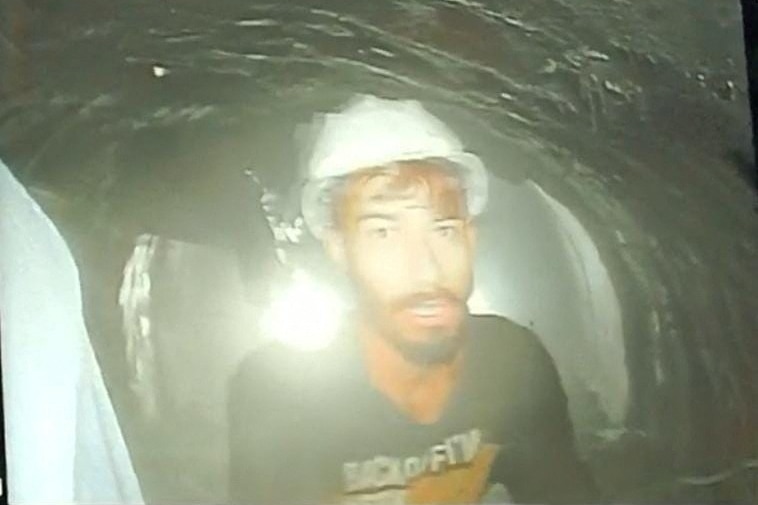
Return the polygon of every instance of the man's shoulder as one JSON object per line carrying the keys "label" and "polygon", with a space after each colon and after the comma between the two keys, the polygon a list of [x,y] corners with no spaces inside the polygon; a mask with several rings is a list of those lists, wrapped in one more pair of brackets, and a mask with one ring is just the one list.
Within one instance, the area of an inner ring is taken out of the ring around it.
{"label": "man's shoulder", "polygon": [[288,362],[295,361],[297,355],[294,350],[279,342],[271,340],[264,343],[247,352],[240,362],[238,369],[238,374],[254,374],[265,371],[267,373],[274,372],[281,369],[282,365]]}
{"label": "man's shoulder", "polygon": [[508,367],[513,371],[519,370],[529,375],[541,373],[552,373],[554,366],[554,362],[538,336],[532,330],[505,317],[494,315],[471,315],[469,319],[469,332],[473,346],[482,361],[496,368]]}
{"label": "man's shoulder", "polygon": [[496,315],[470,315],[468,321],[469,334],[479,345],[495,348],[521,349],[525,351],[537,352],[545,350],[538,336],[530,329],[502,316]]}
{"label": "man's shoulder", "polygon": [[[247,353],[240,362],[232,379],[232,388],[258,395],[268,393],[273,396],[289,396],[326,381],[332,375],[336,374],[342,351],[341,344],[337,341],[322,349],[308,351],[296,349],[280,343],[271,341]],[[325,366],[328,362],[332,366]]]}

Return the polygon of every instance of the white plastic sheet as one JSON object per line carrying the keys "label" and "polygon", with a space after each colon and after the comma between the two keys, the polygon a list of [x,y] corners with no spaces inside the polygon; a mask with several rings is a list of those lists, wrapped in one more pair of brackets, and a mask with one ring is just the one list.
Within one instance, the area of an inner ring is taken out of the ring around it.
{"label": "white plastic sheet", "polygon": [[2,370],[6,435],[6,452],[9,501],[15,504],[141,504],[143,500],[134,470],[84,324],[78,271],[69,249],[55,226],[0,160],[0,327],[2,338]]}

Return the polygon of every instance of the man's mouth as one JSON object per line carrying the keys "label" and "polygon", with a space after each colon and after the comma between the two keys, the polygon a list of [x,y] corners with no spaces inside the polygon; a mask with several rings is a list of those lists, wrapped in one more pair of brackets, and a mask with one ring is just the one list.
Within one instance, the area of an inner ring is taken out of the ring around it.
{"label": "man's mouth", "polygon": [[416,316],[421,317],[432,317],[440,315],[448,304],[442,300],[428,300],[413,305],[409,307],[410,311]]}
{"label": "man's mouth", "polygon": [[445,325],[451,322],[454,315],[454,305],[446,299],[432,299],[414,303],[408,306],[407,309],[410,314],[417,323],[426,326],[430,326]]}

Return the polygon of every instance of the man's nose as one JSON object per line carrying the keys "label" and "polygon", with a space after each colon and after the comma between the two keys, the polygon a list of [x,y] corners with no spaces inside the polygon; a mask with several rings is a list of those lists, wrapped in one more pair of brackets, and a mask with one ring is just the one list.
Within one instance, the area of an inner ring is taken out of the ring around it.
{"label": "man's nose", "polygon": [[437,284],[441,275],[441,271],[438,258],[429,240],[425,238],[420,238],[412,241],[407,249],[408,259],[408,271],[409,279],[414,285],[421,286],[432,286]]}

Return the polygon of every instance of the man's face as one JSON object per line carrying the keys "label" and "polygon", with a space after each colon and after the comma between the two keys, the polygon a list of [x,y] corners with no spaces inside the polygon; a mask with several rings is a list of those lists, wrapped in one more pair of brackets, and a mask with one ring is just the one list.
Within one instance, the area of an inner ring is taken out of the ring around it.
{"label": "man's face", "polygon": [[442,168],[425,162],[399,164],[393,169],[377,169],[355,176],[347,182],[338,211],[338,227],[330,239],[333,255],[343,264],[357,289],[362,318],[408,358],[417,362],[440,362],[452,357],[462,342],[461,327],[467,310],[466,302],[471,293],[474,237],[474,228],[467,215],[465,199],[457,180]]}

